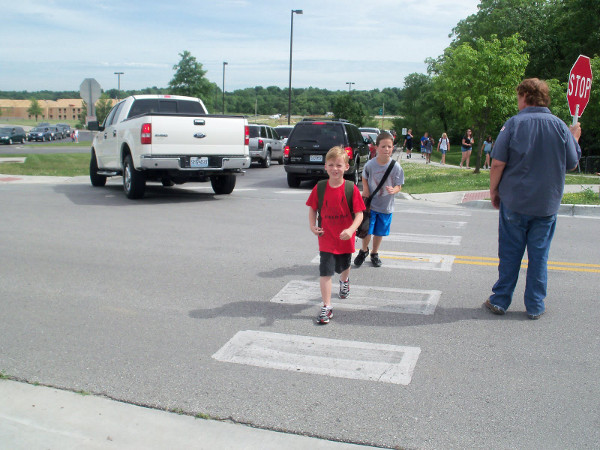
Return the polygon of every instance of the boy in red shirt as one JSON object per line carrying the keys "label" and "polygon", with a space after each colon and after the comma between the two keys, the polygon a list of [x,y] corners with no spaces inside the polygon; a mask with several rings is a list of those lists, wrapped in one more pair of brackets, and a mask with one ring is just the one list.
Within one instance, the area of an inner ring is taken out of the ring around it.
{"label": "boy in red shirt", "polygon": [[349,158],[344,148],[337,146],[329,150],[326,156],[325,169],[329,177],[324,195],[320,213],[322,220],[321,227],[317,223],[318,197],[317,186],[314,187],[306,203],[309,208],[309,225],[312,232],[318,236],[320,255],[320,286],[323,303],[318,319],[319,324],[327,324],[333,316],[331,303],[332,277],[335,271],[340,274],[340,286],[339,297],[344,300],[349,294],[349,274],[352,254],[355,250],[355,233],[362,220],[365,205],[357,186],[353,185],[352,212],[348,209],[348,204],[345,194],[345,185],[344,174],[349,168]]}

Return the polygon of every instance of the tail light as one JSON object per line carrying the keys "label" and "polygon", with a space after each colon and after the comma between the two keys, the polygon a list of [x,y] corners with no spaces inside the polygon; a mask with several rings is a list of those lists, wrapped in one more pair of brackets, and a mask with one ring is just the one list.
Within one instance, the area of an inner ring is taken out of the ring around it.
{"label": "tail light", "polygon": [[249,145],[249,127],[247,124],[245,127],[245,134],[244,141],[244,145]]}
{"label": "tail light", "polygon": [[261,139],[259,139],[258,142],[258,148],[261,149],[264,147],[264,141]]}
{"label": "tail light", "polygon": [[349,159],[352,160],[353,158],[353,151],[351,147],[345,147],[345,150],[348,155]]}
{"label": "tail light", "polygon": [[143,123],[141,129],[141,144],[151,144],[152,142],[152,128],[151,123]]}
{"label": "tail light", "polygon": [[290,147],[289,146],[285,146],[283,151],[284,157],[289,157],[290,149]]}

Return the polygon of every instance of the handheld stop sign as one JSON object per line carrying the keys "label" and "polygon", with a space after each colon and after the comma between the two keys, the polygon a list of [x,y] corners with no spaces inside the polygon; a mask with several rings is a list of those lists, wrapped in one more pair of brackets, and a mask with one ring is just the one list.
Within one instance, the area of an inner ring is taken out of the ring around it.
{"label": "handheld stop sign", "polygon": [[581,54],[574,64],[569,75],[567,97],[570,113],[573,117],[573,126],[577,123],[578,119],[583,113],[589,101],[591,91],[592,79],[592,72],[590,58]]}

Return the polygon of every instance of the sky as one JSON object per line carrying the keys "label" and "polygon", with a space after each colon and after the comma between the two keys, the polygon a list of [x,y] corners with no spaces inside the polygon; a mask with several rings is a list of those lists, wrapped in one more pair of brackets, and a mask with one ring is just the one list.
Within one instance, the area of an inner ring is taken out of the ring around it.
{"label": "sky", "polygon": [[426,73],[425,58],[440,56],[451,41],[448,36],[458,21],[477,11],[478,0],[120,0],[20,0],[2,3],[2,25],[0,29],[0,91],[78,90],[84,78],[95,78],[104,90],[118,88],[118,78],[115,72],[125,72],[120,77],[120,89],[129,90],[150,87],[167,87],[174,74],[173,66],[180,61],[182,52],[187,50],[201,63],[208,79],[223,88],[223,61],[228,63],[225,69],[225,91],[257,86],[287,87],[289,82],[290,28],[291,10],[303,10],[303,15],[293,14],[293,58],[292,87],[313,87],[334,90],[354,89],[367,90],[403,86],[404,77],[413,72]]}

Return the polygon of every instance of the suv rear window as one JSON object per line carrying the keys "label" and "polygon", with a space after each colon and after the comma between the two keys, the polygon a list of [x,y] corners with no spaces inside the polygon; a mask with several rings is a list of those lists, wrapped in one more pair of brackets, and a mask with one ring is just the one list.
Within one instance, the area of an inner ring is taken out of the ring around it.
{"label": "suv rear window", "polygon": [[249,138],[255,138],[259,137],[259,133],[260,127],[256,126],[249,126]]}
{"label": "suv rear window", "polygon": [[193,114],[204,115],[205,113],[200,103],[195,101],[168,99],[138,99],[140,100],[135,100],[129,112],[128,117],[132,117],[147,113],[151,113],[155,112],[160,113],[172,113]]}
{"label": "suv rear window", "polygon": [[295,127],[288,141],[290,147],[300,146],[305,147],[309,146],[314,148],[329,149],[338,145],[345,146],[345,140],[343,126],[338,123],[316,122],[311,122],[307,123],[298,123]]}

